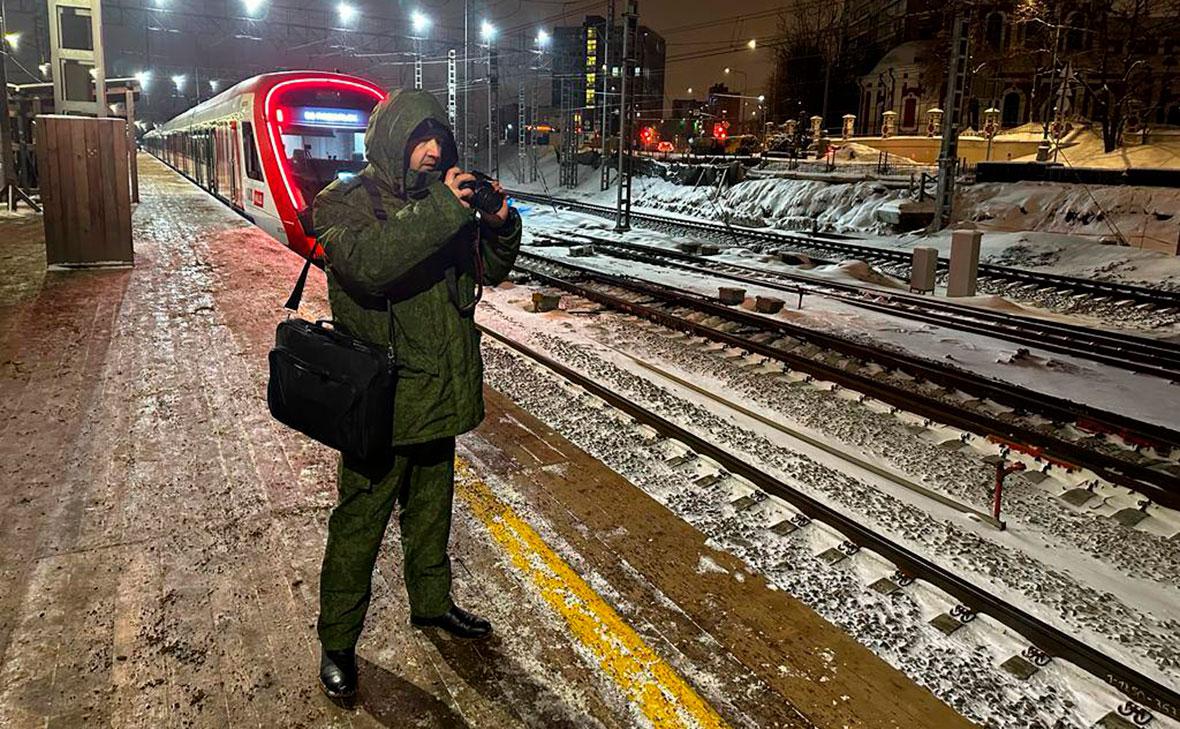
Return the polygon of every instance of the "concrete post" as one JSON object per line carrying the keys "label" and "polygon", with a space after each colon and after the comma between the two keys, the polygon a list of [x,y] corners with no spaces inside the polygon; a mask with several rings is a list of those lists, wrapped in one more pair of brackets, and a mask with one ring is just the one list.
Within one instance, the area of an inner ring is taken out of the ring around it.
{"label": "concrete post", "polygon": [[882,131],[881,135],[884,139],[896,135],[897,125],[897,112],[891,110],[883,112]]}
{"label": "concrete post", "polygon": [[976,292],[977,276],[982,234],[975,230],[955,230],[952,234],[952,241],[947,291],[947,297],[975,296]]}
{"label": "concrete post", "polygon": [[936,273],[938,258],[938,250],[932,247],[914,247],[912,253],[912,263],[910,285],[910,292],[928,293],[933,291],[935,287]]}
{"label": "concrete post", "polygon": [[853,135],[855,127],[856,115],[852,114],[847,114],[842,117],[843,122],[842,127],[842,133],[841,137],[843,140],[847,140]]}

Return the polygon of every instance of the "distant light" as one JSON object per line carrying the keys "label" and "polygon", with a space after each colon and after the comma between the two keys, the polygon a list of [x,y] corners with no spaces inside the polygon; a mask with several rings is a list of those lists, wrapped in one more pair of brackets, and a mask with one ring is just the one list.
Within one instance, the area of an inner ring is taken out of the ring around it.
{"label": "distant light", "polygon": [[220,87],[220,81],[216,79],[210,79],[208,83],[212,92],[217,92]]}
{"label": "distant light", "polygon": [[689,94],[693,94],[693,89],[692,87],[688,87],[687,89],[687,93]]}
{"label": "distant light", "polygon": [[346,182],[351,180],[355,178],[355,173],[345,171],[341,171],[337,173],[337,179]]}
{"label": "distant light", "polygon": [[152,73],[150,70],[146,70],[135,73],[134,77],[139,84],[142,90],[146,90],[152,79]]}
{"label": "distant light", "polygon": [[92,79],[97,79],[97,70],[94,68],[89,68],[88,71],[89,74]]}
{"label": "distant light", "polygon": [[765,95],[758,95],[757,100],[761,103],[765,101]]}
{"label": "distant light", "polygon": [[171,77],[171,80],[175,86],[178,92],[182,92],[186,81],[186,75],[175,75]]}
{"label": "distant light", "polygon": [[252,16],[260,10],[265,3],[265,0],[242,0],[245,13],[249,16]]}
{"label": "distant light", "polygon": [[750,39],[752,40],[748,41],[747,46],[749,49],[754,50],[757,48],[757,40],[755,39]]}
{"label": "distant light", "polygon": [[345,2],[340,2],[337,7],[338,15],[341,22],[346,24],[351,22],[358,16],[358,10],[353,6]]}
{"label": "distant light", "polygon": [[168,3],[167,0],[154,0],[154,5],[159,8],[165,7]]}
{"label": "distant light", "polygon": [[725,67],[724,69],[724,73],[726,74],[730,74],[731,72],[731,68],[729,67]]}
{"label": "distant light", "polygon": [[49,76],[51,69],[51,63],[43,63],[38,66],[43,76]]}
{"label": "distant light", "polygon": [[431,24],[430,18],[419,10],[414,10],[411,14],[411,20],[412,28],[415,33],[420,35],[425,33],[429,28]]}
{"label": "distant light", "polygon": [[486,41],[490,41],[496,36],[496,28],[489,20],[485,19],[481,22],[480,34],[481,38]]}
{"label": "distant light", "polygon": [[15,50],[19,47],[21,32],[9,32],[4,37],[6,44]]}
{"label": "distant light", "polygon": [[538,46],[543,48],[548,46],[551,39],[549,33],[542,29],[537,32],[536,42]]}

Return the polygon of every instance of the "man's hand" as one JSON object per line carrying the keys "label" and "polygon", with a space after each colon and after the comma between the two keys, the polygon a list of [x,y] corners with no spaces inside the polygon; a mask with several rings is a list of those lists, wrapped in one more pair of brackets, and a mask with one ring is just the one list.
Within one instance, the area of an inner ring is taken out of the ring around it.
{"label": "man's hand", "polygon": [[[509,208],[506,195],[502,204],[499,210],[493,215],[482,214],[482,220],[488,223],[491,228],[500,228],[507,222],[509,215]],[[504,194],[502,186],[498,180],[494,180],[492,183],[493,188],[502,195]]]}
{"label": "man's hand", "polygon": [[444,178],[444,183],[453,193],[464,207],[470,208],[471,206],[469,201],[474,192],[472,189],[459,187],[464,183],[476,180],[473,174],[463,172],[459,167],[453,167],[446,171]]}

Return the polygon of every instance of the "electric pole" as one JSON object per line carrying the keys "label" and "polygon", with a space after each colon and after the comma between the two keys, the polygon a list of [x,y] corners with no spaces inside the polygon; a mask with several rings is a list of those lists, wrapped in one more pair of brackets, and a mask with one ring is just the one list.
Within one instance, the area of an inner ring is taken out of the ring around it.
{"label": "electric pole", "polygon": [[600,132],[601,138],[601,180],[600,189],[604,191],[610,188],[610,174],[609,167],[606,163],[609,155],[608,140],[610,125],[609,83],[612,76],[612,68],[610,56],[610,41],[615,22],[615,0],[608,0],[608,6],[607,15],[599,45],[599,56],[600,62],[597,77],[601,79],[601,90],[598,94],[597,99],[602,111]]}
{"label": "electric pole", "polygon": [[632,114],[628,89],[628,81],[633,63],[633,57],[636,39],[634,36],[638,17],[636,0],[624,0],[624,15],[621,62],[620,67],[619,145],[618,162],[618,188],[616,212],[616,231],[628,231],[630,226],[631,192],[632,173],[630,156],[631,150],[631,128]]}
{"label": "electric pole", "polygon": [[937,189],[935,214],[930,229],[936,231],[946,227],[951,221],[957,165],[957,145],[967,65],[969,57],[968,50],[970,40],[968,11],[960,10],[953,21],[952,42],[945,105],[945,112],[940,154],[938,161],[939,173]]}

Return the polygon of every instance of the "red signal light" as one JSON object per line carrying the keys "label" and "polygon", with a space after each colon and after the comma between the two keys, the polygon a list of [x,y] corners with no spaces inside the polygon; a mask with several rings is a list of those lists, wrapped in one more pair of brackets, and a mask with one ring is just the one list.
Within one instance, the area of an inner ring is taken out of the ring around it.
{"label": "red signal light", "polygon": [[726,126],[723,122],[718,122],[713,125],[713,137],[718,140],[724,140],[728,137]]}

